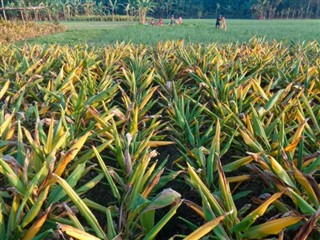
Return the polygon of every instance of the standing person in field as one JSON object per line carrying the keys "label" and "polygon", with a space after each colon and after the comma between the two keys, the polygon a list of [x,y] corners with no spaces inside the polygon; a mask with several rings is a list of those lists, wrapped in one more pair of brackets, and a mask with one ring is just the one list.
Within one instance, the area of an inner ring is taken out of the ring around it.
{"label": "standing person in field", "polygon": [[222,28],[225,32],[227,27],[227,26],[225,17],[222,17],[221,20],[221,30]]}
{"label": "standing person in field", "polygon": [[178,25],[181,25],[182,23],[182,17],[179,17],[178,21],[177,22]]}
{"label": "standing person in field", "polygon": [[162,18],[159,18],[158,22],[158,26],[162,26]]}
{"label": "standing person in field", "polygon": [[153,25],[155,24],[154,19],[153,17],[150,22],[150,25],[154,26]]}
{"label": "standing person in field", "polygon": [[216,20],[215,28],[216,26],[216,28],[220,28],[220,21],[222,20],[222,16],[220,15],[219,15]]}
{"label": "standing person in field", "polygon": [[170,21],[170,25],[174,25],[175,24],[175,20],[174,15],[172,15]]}

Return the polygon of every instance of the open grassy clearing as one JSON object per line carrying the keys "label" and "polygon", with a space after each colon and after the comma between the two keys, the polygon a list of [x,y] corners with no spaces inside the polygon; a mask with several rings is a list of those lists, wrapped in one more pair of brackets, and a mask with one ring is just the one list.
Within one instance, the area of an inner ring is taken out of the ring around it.
{"label": "open grassy clearing", "polygon": [[248,44],[204,45],[187,45],[180,42],[168,42],[150,46],[122,44],[88,48],[82,45],[74,47],[52,45],[44,47],[40,45],[27,45],[20,47],[0,45],[0,200],[0,240],[57,238],[61,232],[74,238],[98,239],[167,239],[176,234],[175,239],[199,239],[206,234],[215,239],[254,239],[276,237],[280,239],[319,239],[320,195],[319,187],[320,159],[320,85],[319,74],[320,48],[318,43],[298,44],[269,43],[252,40]]}
{"label": "open grassy clearing", "polygon": [[179,40],[183,39],[186,43],[202,43],[206,44],[214,42],[226,43],[233,42],[246,42],[253,37],[263,38],[267,41],[271,41],[275,40],[287,43],[292,40],[298,42],[306,42],[315,40],[320,42],[320,20],[268,20],[264,21],[254,20],[227,20],[227,31],[225,32],[214,28],[215,19],[209,20],[184,20],[183,26],[167,26],[168,20],[164,20],[164,26],[160,27],[154,26],[141,26],[134,22],[60,22],[70,29],[66,32],[44,37],[28,40],[27,43],[36,44],[67,44],[72,45],[85,43],[91,45],[101,46],[118,41],[131,42],[137,44],[155,44],[160,41],[171,40]]}

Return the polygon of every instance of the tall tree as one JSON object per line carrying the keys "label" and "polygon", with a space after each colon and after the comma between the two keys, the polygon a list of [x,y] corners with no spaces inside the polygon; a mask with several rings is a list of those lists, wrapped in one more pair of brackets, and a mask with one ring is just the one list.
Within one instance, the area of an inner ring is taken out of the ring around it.
{"label": "tall tree", "polygon": [[138,8],[139,14],[139,19],[140,24],[145,24],[146,22],[146,18],[148,11],[151,11],[155,6],[154,2],[151,0],[136,0],[136,4]]}
{"label": "tall tree", "polygon": [[[3,11],[3,15],[5,20],[7,20],[6,14],[4,9]],[[4,8],[5,4],[4,6],[4,0],[1,0],[2,7]]]}
{"label": "tall tree", "polygon": [[111,9],[112,17],[112,21],[114,21],[115,12],[118,6],[118,4],[117,0],[109,0],[109,5]]}

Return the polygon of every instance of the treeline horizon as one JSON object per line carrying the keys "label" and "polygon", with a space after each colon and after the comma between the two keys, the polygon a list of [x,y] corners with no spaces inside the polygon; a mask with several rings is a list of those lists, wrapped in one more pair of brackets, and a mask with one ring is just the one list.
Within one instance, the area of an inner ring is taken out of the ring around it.
{"label": "treeline horizon", "polygon": [[139,15],[139,9],[144,6],[147,10],[147,15],[151,17],[157,17],[168,18],[172,15],[185,18],[214,18],[221,14],[228,18],[241,19],[239,18],[250,19],[320,19],[320,0],[250,0],[246,1],[240,0],[1,0],[1,5],[7,7],[35,6],[44,5],[50,7],[50,10],[58,12],[61,16],[68,10],[68,14],[79,15],[113,15],[117,14],[135,16]]}
{"label": "treeline horizon", "polygon": [[[246,1],[240,0],[179,0],[175,1],[169,0],[159,0],[159,6],[155,8],[154,15],[168,17],[172,14],[182,16],[186,18],[214,18],[221,14],[228,18],[265,19],[287,19],[320,18],[320,0],[250,0]],[[172,1],[168,8],[165,6]]]}

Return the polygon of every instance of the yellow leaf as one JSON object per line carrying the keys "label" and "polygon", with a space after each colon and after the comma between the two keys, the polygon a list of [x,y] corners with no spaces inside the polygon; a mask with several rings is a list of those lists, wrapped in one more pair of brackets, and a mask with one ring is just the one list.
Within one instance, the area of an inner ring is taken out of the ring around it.
{"label": "yellow leaf", "polygon": [[54,172],[56,175],[61,176],[61,175],[65,169],[65,168],[69,162],[73,159],[73,154],[74,156],[75,149],[70,149],[63,157],[61,161],[59,162],[57,167],[55,171]]}
{"label": "yellow leaf", "polygon": [[184,199],[183,202],[185,204],[193,210],[201,217],[204,219],[205,219],[205,215],[201,207],[195,203],[186,199]]}
{"label": "yellow leaf", "polygon": [[267,102],[269,99],[267,95],[263,89],[260,85],[260,80],[261,80],[260,78],[259,83],[257,80],[253,79],[252,78],[253,86],[254,90],[260,93],[261,97],[263,97]]}
{"label": "yellow leaf", "polygon": [[242,182],[248,180],[252,179],[251,178],[251,176],[249,175],[240,175],[242,176],[228,177],[227,180],[230,184],[231,183]]}
{"label": "yellow leaf", "polygon": [[[300,139],[304,130],[305,125],[306,127],[307,122],[305,119],[300,126],[298,128],[293,137],[291,141],[291,144],[295,142],[299,139]],[[295,149],[294,147],[291,151],[288,152],[293,156]]]}
{"label": "yellow leaf", "polygon": [[250,133],[250,134],[254,134],[254,131],[252,125],[251,120],[249,115],[247,115],[246,120],[247,128]]}
{"label": "yellow leaf", "polygon": [[258,225],[248,229],[244,235],[243,236],[243,237],[251,239],[260,239],[265,237],[271,235],[277,234],[285,228],[294,224],[300,221],[300,220],[304,218],[302,217],[288,216],[290,217],[286,217],[270,221],[263,224]]}
{"label": "yellow leaf", "polygon": [[61,175],[65,169],[68,163],[73,160],[84,144],[88,137],[92,133],[89,131],[82,136],[72,145],[70,150],[67,153],[57,165],[55,172],[56,175],[61,176]]}
{"label": "yellow leaf", "polygon": [[278,163],[276,159],[275,160],[272,156],[268,156],[273,172],[283,181],[287,184],[295,189],[297,189],[295,185],[288,174],[286,170]]}
{"label": "yellow leaf", "polygon": [[52,118],[48,121],[50,122],[47,138],[47,141],[45,147],[46,153],[50,153],[52,150],[53,143],[54,129],[55,121],[52,116]]}
{"label": "yellow leaf", "polygon": [[13,123],[12,120],[14,116],[14,113],[12,113],[0,126],[0,136],[2,136],[2,135],[5,131],[9,125]]}
{"label": "yellow leaf", "polygon": [[139,109],[141,111],[153,95],[154,93],[158,88],[158,86],[154,87],[153,87],[148,94],[140,104]]}
{"label": "yellow leaf", "polygon": [[239,130],[241,135],[246,144],[253,150],[256,152],[262,152],[263,150],[259,144],[258,145],[257,141],[254,141],[252,136],[248,135],[248,132],[244,131],[243,132],[240,128]]}
{"label": "yellow leaf", "polygon": [[47,218],[47,216],[50,211],[50,206],[47,211],[30,227],[22,239],[25,240],[32,240],[37,234],[46,220]]}
{"label": "yellow leaf", "polygon": [[58,224],[58,229],[63,232],[67,232],[65,233],[70,236],[79,240],[100,240],[100,238],[98,238],[86,232],[68,225],[62,224]]}
{"label": "yellow leaf", "polygon": [[271,203],[272,203],[277,199],[284,193],[282,192],[280,192],[273,195],[264,202],[257,208],[249,214],[238,224],[234,226],[232,230],[233,232],[237,232],[242,231],[246,229],[254,223],[257,218],[263,215]]}
{"label": "yellow leaf", "polygon": [[307,178],[293,165],[292,164],[293,171],[294,169],[294,174],[296,178],[303,188],[308,196],[309,196],[310,200],[313,202],[316,207],[319,207],[319,202],[317,196]]}
{"label": "yellow leaf", "polygon": [[138,116],[139,110],[138,106],[136,106],[133,113],[133,118],[131,122],[130,130],[130,134],[133,136],[135,136],[135,135],[138,131]]}
{"label": "yellow leaf", "polygon": [[291,142],[291,144],[287,145],[284,149],[285,152],[289,152],[294,151],[301,139],[301,137],[298,138]]}
{"label": "yellow leaf", "polygon": [[185,238],[183,239],[186,240],[191,240],[200,239],[205,235],[208,233],[217,226],[220,222],[222,220],[225,218],[225,215],[223,215],[210,221],[206,223],[193,232]]}
{"label": "yellow leaf", "polygon": [[8,80],[3,86],[0,92],[0,100],[2,98],[7,91],[9,87],[10,83],[10,80]]}
{"label": "yellow leaf", "polygon": [[175,142],[169,141],[148,141],[146,145],[146,146],[151,147],[156,147],[170,145],[175,144]]}

